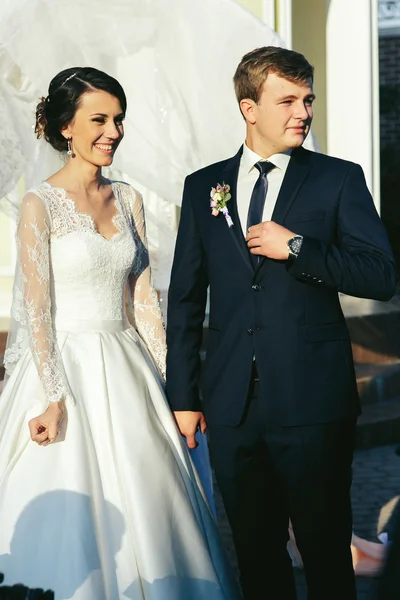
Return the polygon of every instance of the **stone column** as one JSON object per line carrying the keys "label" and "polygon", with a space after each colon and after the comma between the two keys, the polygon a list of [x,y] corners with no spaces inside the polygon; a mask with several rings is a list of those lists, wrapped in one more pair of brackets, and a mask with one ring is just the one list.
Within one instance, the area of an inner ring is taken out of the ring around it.
{"label": "stone column", "polygon": [[327,154],[357,162],[363,167],[368,186],[373,195],[378,210],[380,205],[379,133],[378,31],[377,8],[376,0],[328,0],[326,39],[327,71]]}

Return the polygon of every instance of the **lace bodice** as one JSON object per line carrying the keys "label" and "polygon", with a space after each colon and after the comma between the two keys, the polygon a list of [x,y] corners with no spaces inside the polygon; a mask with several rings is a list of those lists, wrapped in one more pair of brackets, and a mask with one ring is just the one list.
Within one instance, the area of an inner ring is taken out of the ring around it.
{"label": "lace bodice", "polygon": [[9,374],[23,351],[25,330],[45,390],[48,401],[57,401],[70,395],[59,349],[57,345],[57,323],[75,320],[101,320],[112,321],[126,318],[125,289],[129,291],[130,320],[146,344],[162,376],[165,377],[165,365],[166,347],[164,326],[156,292],[152,286],[142,196],[129,185],[119,182],[112,182],[116,212],[113,223],[117,231],[111,239],[106,239],[97,230],[92,216],[79,212],[74,201],[68,198],[65,190],[53,187],[45,182],[36,189],[27,193],[22,202],[17,231],[17,238],[19,254],[12,312],[12,318],[21,329],[8,346],[5,357],[6,370]]}

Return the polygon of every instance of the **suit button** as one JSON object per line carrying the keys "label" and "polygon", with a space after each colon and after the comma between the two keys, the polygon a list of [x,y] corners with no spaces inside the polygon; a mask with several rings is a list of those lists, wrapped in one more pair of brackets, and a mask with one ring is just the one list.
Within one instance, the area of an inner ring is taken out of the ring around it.
{"label": "suit button", "polygon": [[254,284],[253,283],[252,288],[255,291],[261,291],[262,287],[260,285]]}
{"label": "suit button", "polygon": [[249,328],[246,330],[249,335],[252,335],[253,333],[253,329]]}

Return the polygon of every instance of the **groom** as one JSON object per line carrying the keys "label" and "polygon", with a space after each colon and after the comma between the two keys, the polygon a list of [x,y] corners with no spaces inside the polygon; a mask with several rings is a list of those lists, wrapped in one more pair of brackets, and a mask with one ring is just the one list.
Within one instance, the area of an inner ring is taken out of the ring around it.
{"label": "groom", "polygon": [[[355,426],[359,405],[349,336],[337,293],[388,301],[395,291],[396,271],[388,241],[359,165],[305,150],[302,145],[310,129],[313,113],[313,68],[300,53],[276,47],[262,47],[244,56],[234,76],[235,93],[246,124],[246,141],[234,157],[201,169],[186,178],[168,302],[167,394],[177,422],[190,447],[195,447],[195,430],[208,428],[211,458],[234,538],[245,600],[291,600],[296,598],[291,562],[286,550],[290,518],[304,565],[309,600],[356,599],[350,544],[352,525],[350,500],[351,468]],[[200,352],[208,286],[210,302],[207,354],[201,379],[202,397],[199,393]]]}

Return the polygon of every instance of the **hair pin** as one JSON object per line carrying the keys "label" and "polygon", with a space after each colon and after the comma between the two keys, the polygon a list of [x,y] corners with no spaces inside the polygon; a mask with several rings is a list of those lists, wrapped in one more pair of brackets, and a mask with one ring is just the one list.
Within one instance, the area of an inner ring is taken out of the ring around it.
{"label": "hair pin", "polygon": [[71,75],[62,83],[60,87],[62,87],[71,79],[77,75],[77,72],[76,72]]}

